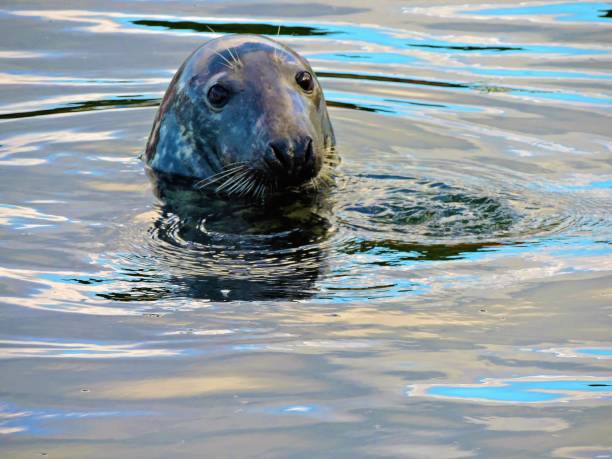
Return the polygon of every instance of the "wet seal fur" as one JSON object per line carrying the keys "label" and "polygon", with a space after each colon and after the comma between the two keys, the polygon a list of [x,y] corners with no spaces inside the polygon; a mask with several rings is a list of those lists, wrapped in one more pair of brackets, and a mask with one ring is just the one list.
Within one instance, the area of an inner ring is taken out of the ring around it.
{"label": "wet seal fur", "polygon": [[260,35],[228,35],[209,41],[195,51],[182,65],[173,78],[157,113],[144,155],[148,174],[156,177],[175,177],[197,189],[212,191],[220,195],[260,199],[287,190],[316,190],[331,183],[333,167],[338,163],[333,130],[320,84],[307,61],[285,45]]}

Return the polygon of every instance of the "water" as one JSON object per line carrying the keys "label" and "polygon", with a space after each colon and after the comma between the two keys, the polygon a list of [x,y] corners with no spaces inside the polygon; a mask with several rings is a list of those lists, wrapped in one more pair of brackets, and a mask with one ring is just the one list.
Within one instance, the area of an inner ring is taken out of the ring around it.
{"label": "water", "polygon": [[[265,4],[224,2],[88,2],[24,2],[2,5],[0,55],[0,450],[2,457],[215,457],[612,458],[610,406],[612,385],[610,214],[612,209],[611,124],[612,4],[591,2],[496,4],[378,2]],[[226,207],[191,196],[178,206],[157,201],[140,159],[157,105],[174,71],[195,47],[219,33],[275,34],[310,60],[324,87],[342,158],[334,188],[312,201],[297,199],[279,204],[280,212],[238,204]]]}

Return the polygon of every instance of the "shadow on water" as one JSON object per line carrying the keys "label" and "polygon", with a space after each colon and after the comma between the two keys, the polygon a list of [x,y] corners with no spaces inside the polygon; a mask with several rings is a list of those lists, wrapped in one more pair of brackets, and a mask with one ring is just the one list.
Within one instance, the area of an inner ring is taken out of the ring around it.
{"label": "shadow on water", "polygon": [[337,101],[327,101],[327,106],[330,107],[349,109],[353,110],[370,112],[375,113],[384,112],[391,113],[391,110],[386,110],[381,107],[374,107],[356,103]]}
{"label": "shadow on water", "polygon": [[504,246],[504,244],[494,242],[445,244],[426,244],[412,243],[393,240],[366,240],[362,241],[352,241],[343,247],[343,252],[349,255],[366,254],[375,252],[379,254],[387,253],[390,254],[400,254],[399,256],[373,261],[372,264],[382,266],[392,266],[400,264],[407,261],[440,261],[464,258],[465,254],[491,251],[498,247]]}
{"label": "shadow on water", "polygon": [[270,35],[275,36],[278,34],[296,36],[322,36],[339,33],[318,28],[305,26],[287,26],[283,25],[280,29],[278,25],[262,23],[228,23],[184,21],[150,20],[132,20],[133,25],[160,28],[168,30],[180,30],[196,32],[209,33],[213,31],[217,33],[252,34]]}
{"label": "shadow on water", "polygon": [[127,95],[114,97],[110,99],[98,100],[93,100],[78,102],[74,102],[46,109],[11,113],[0,114],[0,120],[5,119],[13,119],[37,117],[42,116],[81,112],[122,108],[131,108],[154,107],[160,104],[160,98],[149,98],[138,96],[131,96]]}
{"label": "shadow on water", "polygon": [[470,88],[470,85],[466,84],[445,82],[441,81],[433,81],[409,78],[404,78],[393,76],[345,73],[321,71],[316,74],[322,78],[330,78],[356,80],[362,80],[375,81],[387,83],[397,83],[413,85],[419,85],[452,88]]}
{"label": "shadow on water", "polygon": [[440,45],[422,44],[409,44],[413,47],[435,49],[457,50],[462,51],[497,51],[501,52],[510,51],[520,51],[524,49],[520,47],[511,47],[489,46],[454,46],[448,45],[444,46]]}

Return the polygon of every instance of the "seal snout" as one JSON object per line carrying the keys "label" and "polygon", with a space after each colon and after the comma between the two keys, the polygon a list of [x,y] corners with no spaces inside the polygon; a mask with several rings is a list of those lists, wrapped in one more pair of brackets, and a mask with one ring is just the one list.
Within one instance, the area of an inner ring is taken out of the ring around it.
{"label": "seal snout", "polygon": [[312,137],[304,136],[293,140],[283,139],[279,139],[269,142],[267,150],[264,156],[264,160],[266,167],[271,175],[277,180],[277,182],[286,186],[293,186],[301,184],[316,176],[318,172]]}

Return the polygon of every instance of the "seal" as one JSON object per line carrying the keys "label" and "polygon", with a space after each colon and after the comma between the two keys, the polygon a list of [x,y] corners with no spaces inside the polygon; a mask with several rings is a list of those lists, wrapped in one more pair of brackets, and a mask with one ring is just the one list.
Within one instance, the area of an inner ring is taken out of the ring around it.
{"label": "seal", "polygon": [[314,190],[331,182],[331,171],[338,161],[334,135],[322,89],[309,63],[300,55],[281,43],[260,35],[227,35],[207,42],[192,53],[175,74],[164,96],[154,121],[144,156],[148,172],[190,179],[194,188],[212,190],[221,195],[232,195],[263,199],[267,196],[287,189]]}

